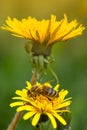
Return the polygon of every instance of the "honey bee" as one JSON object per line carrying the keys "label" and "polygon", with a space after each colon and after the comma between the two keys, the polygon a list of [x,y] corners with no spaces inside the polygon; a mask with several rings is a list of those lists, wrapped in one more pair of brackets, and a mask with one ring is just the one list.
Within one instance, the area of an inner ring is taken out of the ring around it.
{"label": "honey bee", "polygon": [[41,85],[43,86],[34,86],[29,90],[28,91],[28,95],[32,97],[36,97],[36,96],[41,94],[41,95],[45,96],[49,99],[53,97],[59,97],[59,95],[57,91],[56,91],[52,88],[45,85]]}
{"label": "honey bee", "polygon": [[41,90],[39,89],[41,88],[35,85],[29,90],[28,90],[27,94],[29,95],[27,96],[34,97],[35,97],[40,94]]}
{"label": "honey bee", "polygon": [[43,94],[50,97],[59,97],[59,95],[57,91],[56,91],[52,88],[47,86],[43,86]]}

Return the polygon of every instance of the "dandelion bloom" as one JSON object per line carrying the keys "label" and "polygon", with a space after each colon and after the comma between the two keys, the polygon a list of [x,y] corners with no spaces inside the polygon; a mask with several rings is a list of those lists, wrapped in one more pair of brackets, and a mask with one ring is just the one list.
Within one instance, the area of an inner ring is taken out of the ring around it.
{"label": "dandelion bloom", "polygon": [[64,41],[65,41],[72,38],[82,34],[82,33],[85,28],[85,27],[78,23],[76,19],[70,22],[69,23],[66,14],[64,14],[64,18],[59,21],[56,20],[56,16],[52,14],[50,19],[46,19],[38,20],[36,18],[28,17],[27,19],[23,18],[22,20],[19,20],[15,18],[11,19],[9,16],[6,21],[6,22],[7,23],[2,26],[2,29],[6,30],[12,33],[12,35],[16,36],[17,37],[28,39],[28,41],[25,45],[25,49],[30,55],[31,63],[35,69],[36,67],[38,71],[45,70],[48,66],[48,64],[54,61],[54,58],[50,56],[52,47],[53,44],[57,42]]}
{"label": "dandelion bloom", "polygon": [[[43,118],[43,115],[47,116],[50,120],[54,128],[58,127],[57,126],[57,119],[61,124],[65,125],[67,124],[66,120],[63,118],[61,114],[65,112],[70,112],[69,109],[65,109],[71,104],[71,100],[70,99],[72,98],[66,98],[65,100],[65,97],[68,93],[68,91],[63,89],[60,91],[58,91],[59,84],[57,84],[53,89],[51,85],[51,84],[47,82],[48,83],[42,83],[44,84],[36,83],[33,87],[30,82],[27,81],[27,87],[24,89],[20,90],[16,90],[17,97],[13,97],[13,99],[18,100],[18,101],[11,103],[10,106],[13,107],[17,106],[17,112],[23,111],[27,111],[26,112],[23,116],[23,119],[26,120],[32,117],[32,125],[35,126],[40,122],[41,115]],[[50,88],[50,91],[47,90],[48,94],[47,94],[43,91],[45,86],[48,88]]]}
{"label": "dandelion bloom", "polygon": [[51,18],[46,20],[45,19],[39,20],[35,19],[37,18],[28,17],[27,19],[23,18],[21,21],[15,18],[11,19],[9,16],[6,21],[6,25],[4,25],[3,24],[2,29],[6,30],[10,32],[12,32],[13,35],[19,37],[28,39],[34,41],[34,43],[36,43],[48,45],[55,43],[55,42],[64,41],[77,36],[82,34],[82,33],[85,28],[86,27],[83,27],[81,23],[80,26],[76,19],[70,22],[69,23],[66,15],[67,14],[64,14],[64,18],[59,21],[56,20],[56,16],[55,15],[51,15]]}

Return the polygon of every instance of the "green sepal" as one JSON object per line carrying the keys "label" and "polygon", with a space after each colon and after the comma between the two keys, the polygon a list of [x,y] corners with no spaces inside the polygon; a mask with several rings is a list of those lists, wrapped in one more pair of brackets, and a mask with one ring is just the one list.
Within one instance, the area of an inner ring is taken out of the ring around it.
{"label": "green sepal", "polygon": [[32,44],[31,41],[27,41],[29,42],[25,43],[25,50],[27,53],[31,53],[32,48]]}
{"label": "green sepal", "polygon": [[44,68],[44,56],[43,55],[39,55],[38,58],[40,68]]}

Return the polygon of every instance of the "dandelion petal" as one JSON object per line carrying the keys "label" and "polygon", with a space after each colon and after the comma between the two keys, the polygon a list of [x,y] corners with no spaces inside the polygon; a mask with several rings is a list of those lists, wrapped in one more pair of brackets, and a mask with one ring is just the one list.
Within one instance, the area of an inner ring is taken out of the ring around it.
{"label": "dandelion petal", "polygon": [[66,122],[59,114],[55,113],[53,115],[64,125],[68,124]]}
{"label": "dandelion petal", "polygon": [[52,124],[55,129],[57,126],[57,124],[55,118],[51,115],[53,114],[47,113],[46,113],[51,121]]}
{"label": "dandelion petal", "polygon": [[40,115],[42,114],[38,113],[34,115],[36,116],[33,117],[32,124],[34,126],[37,124],[40,118]]}
{"label": "dandelion petal", "polygon": [[23,117],[24,120],[26,120],[31,117],[36,113],[34,112],[27,112]]}

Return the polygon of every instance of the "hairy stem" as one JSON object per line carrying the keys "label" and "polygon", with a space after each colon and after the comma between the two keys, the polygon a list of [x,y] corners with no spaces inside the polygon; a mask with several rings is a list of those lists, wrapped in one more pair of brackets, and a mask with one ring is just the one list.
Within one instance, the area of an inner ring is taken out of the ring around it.
{"label": "hairy stem", "polygon": [[34,85],[36,83],[37,75],[36,71],[35,71],[32,76],[31,83],[31,85]]}
{"label": "hairy stem", "polygon": [[16,113],[13,119],[7,129],[8,130],[14,130],[16,126],[16,124],[17,124],[22,113],[23,112],[16,112]]}

